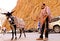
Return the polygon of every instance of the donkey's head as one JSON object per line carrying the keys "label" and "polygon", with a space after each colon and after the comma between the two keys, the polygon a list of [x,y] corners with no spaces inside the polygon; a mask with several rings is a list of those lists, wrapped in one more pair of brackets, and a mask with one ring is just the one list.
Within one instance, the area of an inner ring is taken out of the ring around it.
{"label": "donkey's head", "polygon": [[13,12],[14,12],[13,10],[12,12],[2,13],[3,14],[7,17],[7,19],[11,17]]}

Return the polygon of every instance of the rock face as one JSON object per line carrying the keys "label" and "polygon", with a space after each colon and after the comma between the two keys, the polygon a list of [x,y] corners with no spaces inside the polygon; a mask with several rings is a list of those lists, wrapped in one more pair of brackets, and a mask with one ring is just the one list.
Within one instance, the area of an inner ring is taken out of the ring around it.
{"label": "rock face", "polygon": [[[60,0],[18,0],[17,4],[15,8],[12,10],[14,10],[16,11],[12,14],[20,18],[23,18],[25,20],[26,26],[27,29],[35,27],[37,27],[37,22],[38,22],[37,18],[37,17],[39,14],[41,9],[40,8],[43,1],[47,6],[49,6],[51,10],[51,14],[55,17],[55,16],[59,16],[60,14]],[[37,20],[37,21],[36,21],[36,20]]]}

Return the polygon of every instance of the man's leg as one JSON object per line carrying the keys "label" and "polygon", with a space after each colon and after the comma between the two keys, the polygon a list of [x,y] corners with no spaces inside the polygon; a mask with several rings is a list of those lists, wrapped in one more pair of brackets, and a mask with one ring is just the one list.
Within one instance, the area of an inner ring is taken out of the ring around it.
{"label": "man's leg", "polygon": [[48,20],[48,16],[46,19],[46,27],[45,38],[48,38],[48,25],[49,27]]}
{"label": "man's leg", "polygon": [[45,22],[42,26],[41,30],[41,34],[39,38],[36,40],[43,40],[43,35],[45,26]]}
{"label": "man's leg", "polygon": [[40,38],[43,38],[44,29],[45,27],[45,22],[42,26]]}

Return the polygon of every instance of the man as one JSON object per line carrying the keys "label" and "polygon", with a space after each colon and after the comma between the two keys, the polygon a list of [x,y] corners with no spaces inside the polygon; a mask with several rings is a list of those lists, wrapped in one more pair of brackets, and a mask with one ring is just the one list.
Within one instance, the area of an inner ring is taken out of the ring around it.
{"label": "man", "polygon": [[[42,28],[41,30],[41,34],[40,37],[36,40],[43,40],[43,36],[44,30],[45,28],[45,40],[48,39],[48,21],[51,21],[50,17],[51,19],[51,13],[49,7],[47,6],[43,3],[41,7],[40,19],[39,17]],[[46,25],[46,26],[45,27],[45,25]]]}

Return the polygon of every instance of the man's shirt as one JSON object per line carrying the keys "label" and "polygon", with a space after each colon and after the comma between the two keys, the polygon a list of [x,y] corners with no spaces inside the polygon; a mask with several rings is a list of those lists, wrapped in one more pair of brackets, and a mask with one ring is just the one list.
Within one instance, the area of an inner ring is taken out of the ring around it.
{"label": "man's shirt", "polygon": [[40,21],[42,25],[45,21],[48,15],[49,19],[51,18],[51,14],[50,9],[47,5],[44,9],[41,9],[40,16]]}

